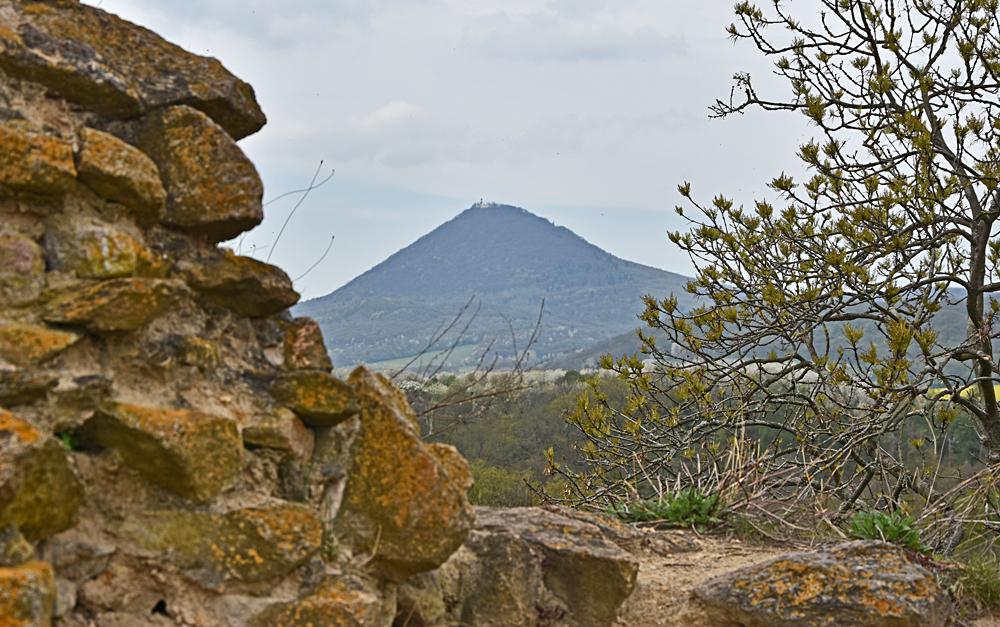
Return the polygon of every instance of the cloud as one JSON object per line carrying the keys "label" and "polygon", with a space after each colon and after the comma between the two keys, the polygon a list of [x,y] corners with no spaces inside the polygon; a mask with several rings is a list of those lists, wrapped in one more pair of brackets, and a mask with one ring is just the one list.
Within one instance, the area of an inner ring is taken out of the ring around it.
{"label": "cloud", "polygon": [[636,24],[614,19],[604,13],[567,19],[563,16],[504,17],[495,19],[481,32],[472,32],[468,45],[482,54],[504,58],[534,62],[546,62],[659,61],[668,56],[683,56],[687,50],[686,42],[680,34],[661,32],[647,23]]}
{"label": "cloud", "polygon": [[352,118],[352,127],[364,132],[378,132],[402,124],[418,115],[420,108],[406,101],[393,101],[359,117]]}

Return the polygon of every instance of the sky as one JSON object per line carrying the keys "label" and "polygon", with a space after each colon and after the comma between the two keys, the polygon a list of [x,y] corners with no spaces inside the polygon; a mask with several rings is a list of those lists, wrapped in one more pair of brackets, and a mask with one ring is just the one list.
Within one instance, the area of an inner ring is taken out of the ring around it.
{"label": "sky", "polygon": [[[721,192],[743,203],[767,196],[765,183],[783,171],[797,171],[796,148],[810,136],[802,118],[790,113],[752,113],[724,120],[710,119],[708,108],[716,98],[728,98],[733,73],[744,70],[765,82],[772,66],[748,44],[731,42],[724,29],[732,20],[732,2],[721,0],[288,0],[88,0],[92,4],[147,27],[192,52],[215,57],[253,87],[270,122],[260,132],[239,142],[265,180],[265,201],[307,185],[322,160],[321,179],[335,169],[333,179],[311,193],[288,220],[299,196],[287,196],[267,205],[265,222],[232,246],[285,268],[305,299],[329,293],[481,199],[519,206],[568,228],[619,257],[691,275],[689,260],[667,240],[666,232],[685,226],[673,209],[682,202],[676,185],[690,180],[696,196],[706,200]],[[314,270],[298,278],[320,259],[332,236],[334,245]],[[288,218],[287,228],[275,246],[275,237]]]}

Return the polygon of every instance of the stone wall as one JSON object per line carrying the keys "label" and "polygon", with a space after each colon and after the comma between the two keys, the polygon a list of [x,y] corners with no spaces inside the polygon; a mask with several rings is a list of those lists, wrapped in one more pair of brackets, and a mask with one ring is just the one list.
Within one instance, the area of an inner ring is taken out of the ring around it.
{"label": "stone wall", "polygon": [[236,143],[266,122],[251,88],[214,60],[190,54],[142,28],[72,0],[0,0],[0,623],[7,625],[379,625],[393,621],[397,584],[443,563],[466,539],[474,517],[465,495],[470,479],[467,464],[453,448],[420,442],[415,416],[402,395],[382,376],[358,368],[346,382],[334,378],[319,329],[311,319],[292,319],[286,311],[299,298],[285,272],[217,245],[261,223],[263,189],[257,172]]}

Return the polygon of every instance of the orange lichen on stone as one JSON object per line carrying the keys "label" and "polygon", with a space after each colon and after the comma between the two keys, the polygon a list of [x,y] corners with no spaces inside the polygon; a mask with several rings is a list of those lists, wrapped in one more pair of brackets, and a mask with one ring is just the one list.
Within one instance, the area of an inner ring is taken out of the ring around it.
{"label": "orange lichen on stone", "polygon": [[230,581],[256,582],[264,581],[285,575],[305,562],[320,549],[323,537],[323,527],[316,512],[303,504],[281,503],[264,506],[234,510],[221,515],[180,511],[155,511],[140,515],[125,524],[121,532],[144,548],[168,553],[180,567],[201,572],[207,583]]}
{"label": "orange lichen on stone", "polygon": [[166,209],[162,219],[164,223],[217,242],[230,239],[260,223],[263,218],[262,200],[263,187],[256,169],[231,137],[203,113],[188,106],[178,106],[150,114],[139,136],[138,144],[158,165],[168,196]]}
{"label": "orange lichen on stone", "polygon": [[75,181],[76,174],[72,145],[66,140],[46,133],[24,122],[10,121],[0,123],[0,192],[5,188],[13,191],[42,195],[58,195],[67,192]]}
{"label": "orange lichen on stone", "polygon": [[[448,451],[430,448],[421,441],[416,429],[413,411],[397,389],[383,376],[358,367],[349,379],[357,394],[360,407],[360,430],[352,446],[353,466],[347,484],[341,509],[334,521],[334,531],[359,553],[379,544],[373,561],[380,573],[389,578],[403,578],[436,567],[461,545],[468,533],[474,517],[466,496],[468,472]],[[450,468],[460,476],[450,474]]]}
{"label": "orange lichen on stone", "polygon": [[[3,26],[10,36],[0,38],[0,67],[13,75],[41,83],[51,91],[98,113],[114,118],[131,118],[143,112],[174,104],[188,104],[205,112],[237,139],[257,131],[267,121],[256,101],[251,87],[231,74],[215,59],[192,54],[149,31],[96,8],[77,2],[24,2],[14,20]],[[31,32],[30,43],[15,32]]]}
{"label": "orange lichen on stone", "polygon": [[307,424],[313,426],[334,426],[357,414],[358,406],[354,391],[351,387],[327,372],[317,371],[297,371],[281,375],[272,384],[269,390],[274,399],[291,409]]}
{"label": "orange lichen on stone", "polygon": [[10,568],[0,568],[0,627],[41,627],[50,625],[53,617],[56,591],[54,574],[51,565],[45,562],[36,561]]}
{"label": "orange lichen on stone", "polygon": [[140,328],[162,315],[177,303],[185,292],[183,284],[176,280],[141,278],[119,278],[68,289],[55,294],[44,307],[42,317],[48,322],[83,326],[93,332],[128,331]]}
{"label": "orange lichen on stone", "polygon": [[58,354],[74,344],[80,339],[79,335],[74,333],[50,328],[45,326],[5,321],[0,320],[0,358],[16,366],[25,367],[43,362]]}
{"label": "orange lichen on stone", "polygon": [[384,615],[385,608],[377,590],[359,579],[346,577],[329,577],[321,582],[315,590],[295,601],[272,605],[256,616],[250,623],[251,627],[374,627],[391,622],[392,615]]}
{"label": "orange lichen on stone", "polygon": [[853,542],[815,553],[792,554],[710,580],[695,591],[696,598],[707,607],[710,617],[753,627],[799,621],[803,624],[828,625],[847,624],[876,627],[888,624],[903,626],[943,625],[950,611],[950,600],[930,573],[909,561],[901,549],[887,544],[868,542]]}
{"label": "orange lichen on stone", "polygon": [[21,445],[33,444],[39,440],[41,436],[40,432],[28,423],[16,417],[10,412],[0,409],[0,432],[7,434],[16,438]]}
{"label": "orange lichen on stone", "polygon": [[81,148],[77,158],[79,179],[101,197],[126,206],[144,223],[155,223],[161,215],[165,204],[166,194],[156,164],[142,151],[107,133],[89,128],[85,128],[80,132]]}
{"label": "orange lichen on stone", "polygon": [[298,302],[299,294],[293,289],[291,280],[281,269],[249,257],[239,256],[226,249],[210,256],[178,264],[178,269],[188,284],[213,304],[229,309],[240,315],[251,317],[263,317],[280,313]]}
{"label": "orange lichen on stone", "polygon": [[231,486],[242,465],[242,443],[235,423],[230,419],[190,410],[168,409],[107,402],[85,426],[82,433],[86,439],[119,453],[127,464],[152,483],[181,496],[197,501],[208,501],[221,491]]}

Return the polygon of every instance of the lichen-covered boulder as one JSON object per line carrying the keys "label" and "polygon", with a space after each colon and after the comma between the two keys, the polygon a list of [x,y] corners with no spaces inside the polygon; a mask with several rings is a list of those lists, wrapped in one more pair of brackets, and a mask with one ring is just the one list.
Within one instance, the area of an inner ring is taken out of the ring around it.
{"label": "lichen-covered boulder", "polygon": [[311,458],[314,448],[314,435],[291,410],[280,408],[272,412],[259,414],[252,417],[244,424],[242,431],[243,442],[248,446],[253,447],[266,448],[285,452],[300,460],[305,460]]}
{"label": "lichen-covered boulder", "polygon": [[319,427],[336,425],[357,414],[358,406],[354,388],[328,373],[320,371],[298,371],[284,374],[277,378],[270,387],[270,393],[279,402],[293,410],[306,424]]}
{"label": "lichen-covered boulder", "polygon": [[230,239],[260,223],[263,218],[262,200],[263,187],[256,169],[229,135],[206,115],[191,107],[179,106],[151,113],[138,136],[138,144],[158,165],[168,196],[166,209],[162,219],[164,223],[215,242]]}
{"label": "lichen-covered boulder", "polygon": [[440,568],[404,584],[399,591],[399,617],[414,616],[418,624],[433,625],[474,624],[486,627],[531,626],[545,623],[586,627],[614,624],[619,608],[633,591],[639,567],[636,558],[615,544],[601,526],[554,511],[538,508],[476,508],[476,526],[463,547]]}
{"label": "lichen-covered boulder", "polygon": [[260,582],[283,576],[304,563],[320,549],[324,529],[316,512],[307,506],[290,503],[277,503],[264,506],[240,509],[221,514],[183,511],[154,511],[137,515],[124,522],[121,533],[145,549],[164,553],[178,566],[187,570],[207,584],[212,585],[227,581]]}
{"label": "lichen-covered boulder", "polygon": [[788,554],[711,579],[694,590],[693,598],[703,608],[705,618],[712,624],[752,627],[780,627],[853,625],[860,627],[932,627],[946,625],[952,608],[949,596],[930,572],[912,561],[903,549],[884,543],[869,541],[857,541],[838,545],[826,550]]}
{"label": "lichen-covered boulder", "polygon": [[144,224],[154,223],[160,218],[165,204],[166,194],[155,163],[143,152],[112,135],[87,127],[80,132],[81,147],[77,159],[79,180],[104,199],[124,205]]}
{"label": "lichen-covered boulder", "polygon": [[[0,195],[5,190],[41,195],[56,195],[66,192],[73,185],[76,175],[72,145],[62,138],[52,135],[21,121],[0,122]],[[0,47],[4,40],[0,23]]]}
{"label": "lichen-covered boulder", "polygon": [[325,345],[319,324],[313,318],[294,318],[284,324],[283,358],[285,368],[293,370],[316,370],[331,371],[333,366]]}
{"label": "lichen-covered boulder", "polygon": [[341,505],[332,523],[332,530],[342,544],[357,554],[372,552],[372,565],[376,572],[390,580],[401,581],[417,573],[433,569],[445,561],[465,540],[473,523],[474,515],[466,494],[466,477],[453,475],[455,459],[448,459],[445,463],[420,439],[414,414],[402,393],[387,379],[362,367],[355,370],[349,380],[357,395],[360,410],[358,432],[350,446],[352,462]]}
{"label": "lichen-covered boulder", "polygon": [[282,312],[298,302],[299,297],[286,273],[277,267],[249,257],[239,256],[226,249],[215,254],[177,263],[177,268],[188,284],[211,303],[249,317],[263,317]]}
{"label": "lichen-covered boulder", "polygon": [[295,601],[275,604],[267,608],[252,619],[250,627],[306,627],[310,625],[329,627],[383,627],[392,623],[394,608],[391,596],[380,590],[372,583],[355,576],[344,575],[327,577],[313,590]]}
{"label": "lichen-covered boulder", "polygon": [[105,403],[83,427],[81,434],[85,440],[117,452],[128,466],[134,469],[148,481],[178,495],[196,501],[205,502],[232,485],[242,465],[242,445],[236,424],[232,420],[191,410],[156,408],[120,403]]}
{"label": "lichen-covered boulder", "polygon": [[46,322],[81,326],[93,332],[133,331],[142,327],[165,313],[177,304],[186,291],[182,282],[170,279],[134,278],[119,278],[62,290],[57,293],[46,303],[42,315]]}
{"label": "lichen-covered boulder", "polygon": [[154,33],[93,7],[77,2],[3,1],[0,13],[0,68],[15,76],[41,83],[52,92],[95,112],[114,118],[133,118],[143,112],[175,104],[187,104],[205,112],[237,139],[257,131],[266,122],[251,87],[231,74],[215,59],[194,55],[164,40]]}
{"label": "lichen-covered boulder", "polygon": [[0,529],[13,525],[30,541],[38,541],[75,525],[84,490],[67,458],[65,449],[58,441],[39,432],[36,428],[7,411],[0,409]]}
{"label": "lichen-covered boulder", "polygon": [[82,279],[107,279],[154,273],[157,265],[152,253],[144,244],[139,233],[134,233],[118,226],[83,216],[73,216],[62,214],[48,219],[44,243],[49,269],[70,273]]}
{"label": "lichen-covered boulder", "polygon": [[48,627],[52,621],[56,592],[55,580],[52,568],[48,563],[35,561],[16,567],[0,568],[0,623],[5,627]]}
{"label": "lichen-covered boulder", "polygon": [[30,302],[39,296],[43,289],[45,264],[43,249],[33,240],[21,234],[0,232],[0,303],[10,306],[14,306]]}
{"label": "lichen-covered boulder", "polygon": [[78,334],[40,325],[0,320],[0,359],[16,366],[25,367],[44,362],[65,350],[81,339]]}

